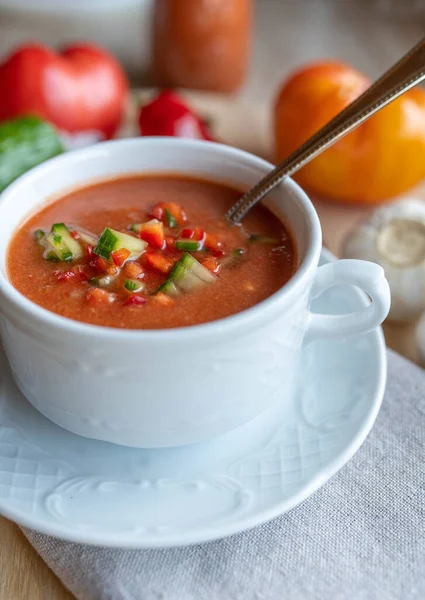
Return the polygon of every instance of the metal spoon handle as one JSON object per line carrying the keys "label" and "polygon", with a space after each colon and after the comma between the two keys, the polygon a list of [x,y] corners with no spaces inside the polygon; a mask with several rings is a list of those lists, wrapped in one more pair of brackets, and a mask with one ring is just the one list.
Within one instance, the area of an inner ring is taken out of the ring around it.
{"label": "metal spoon handle", "polygon": [[285,178],[293,174],[318,155],[392,101],[425,79],[425,37],[415,47],[391,68],[382,75],[373,85],[310,138],[260,181],[237,202],[230,209],[226,214],[226,218],[233,224],[239,223],[243,219],[247,212]]}

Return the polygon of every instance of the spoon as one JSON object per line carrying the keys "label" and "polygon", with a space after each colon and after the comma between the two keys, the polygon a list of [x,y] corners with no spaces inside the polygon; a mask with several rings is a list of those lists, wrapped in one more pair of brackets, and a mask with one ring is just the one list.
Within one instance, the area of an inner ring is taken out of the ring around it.
{"label": "spoon", "polygon": [[299,147],[236,202],[225,215],[230,224],[238,224],[246,216],[247,212],[268,194],[275,187],[285,179],[293,174],[333,144],[365,121],[382,108],[419,83],[425,80],[425,37],[385,73],[370,87],[360,96]]}

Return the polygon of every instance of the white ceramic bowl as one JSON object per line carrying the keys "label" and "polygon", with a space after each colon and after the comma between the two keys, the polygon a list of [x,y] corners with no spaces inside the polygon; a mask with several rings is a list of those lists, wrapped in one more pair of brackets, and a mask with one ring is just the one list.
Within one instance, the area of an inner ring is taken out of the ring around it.
{"label": "white ceramic bowl", "polygon": [[[76,186],[127,173],[176,171],[227,182],[244,189],[251,186],[272,168],[270,164],[245,152],[219,144],[168,138],[139,138],[104,143],[52,159],[23,176],[0,196],[0,328],[3,342],[16,382],[29,401],[52,421],[80,435],[131,446],[157,447],[187,444],[211,438],[248,422],[280,399],[290,403],[302,343],[307,330],[310,338],[321,335],[334,337],[364,332],[379,325],[389,311],[389,290],[381,267],[361,261],[341,261],[317,268],[321,247],[321,232],[317,214],[305,193],[291,180],[273,190],[267,201],[269,208],[289,225],[296,238],[301,259],[299,268],[288,284],[266,300],[250,309],[222,320],[186,328],[159,331],[123,330],[93,326],[63,318],[36,305],[15,290],[8,280],[5,265],[7,246],[15,228],[49,198]],[[372,299],[371,304],[359,313],[333,316],[311,315],[308,310],[309,298],[338,283],[352,283],[364,289]]]}

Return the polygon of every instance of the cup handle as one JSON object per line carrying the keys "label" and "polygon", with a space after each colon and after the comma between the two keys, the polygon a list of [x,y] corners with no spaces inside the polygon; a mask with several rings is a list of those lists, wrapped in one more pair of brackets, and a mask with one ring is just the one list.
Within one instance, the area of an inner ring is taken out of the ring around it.
{"label": "cup handle", "polygon": [[306,335],[307,341],[319,338],[339,338],[357,334],[363,334],[379,326],[387,316],[390,308],[390,289],[382,267],[372,262],[357,260],[345,259],[329,263],[318,268],[311,294],[312,299],[317,297],[326,290],[334,286],[344,284],[353,285],[363,290],[369,297],[371,301],[369,305],[358,311],[341,315],[328,315],[316,313],[310,313],[308,330]]}

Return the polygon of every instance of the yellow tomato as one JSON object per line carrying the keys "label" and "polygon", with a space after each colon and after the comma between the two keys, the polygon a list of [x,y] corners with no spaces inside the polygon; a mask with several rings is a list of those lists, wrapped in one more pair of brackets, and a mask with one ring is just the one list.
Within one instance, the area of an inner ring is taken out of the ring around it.
{"label": "yellow tomato", "polygon": [[[296,174],[295,178],[304,188],[324,197],[345,203],[368,204],[377,204],[408,189],[425,177],[425,90],[417,88],[405,94],[382,110],[315,159]],[[311,65],[295,73],[282,87],[276,101],[274,122],[276,161],[280,162],[328,121],[363,92],[371,84],[367,78],[346,64],[335,62],[324,62]]]}

